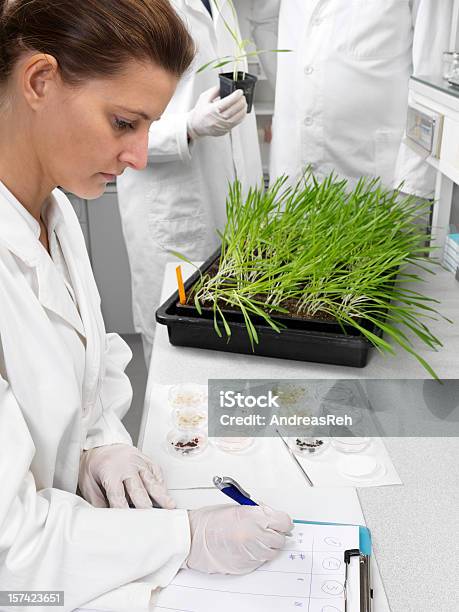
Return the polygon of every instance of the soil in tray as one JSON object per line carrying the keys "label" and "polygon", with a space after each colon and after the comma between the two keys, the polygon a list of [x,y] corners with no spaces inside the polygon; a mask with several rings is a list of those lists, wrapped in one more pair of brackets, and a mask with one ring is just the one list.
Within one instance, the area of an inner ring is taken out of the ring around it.
{"label": "soil in tray", "polygon": [[[274,322],[279,322],[291,328],[291,324],[300,323],[311,323],[321,324],[332,332],[338,331],[342,333],[344,328],[346,334],[360,336],[361,332],[352,326],[345,324],[340,325],[336,318],[324,311],[318,311],[312,315],[307,312],[296,312],[299,300],[295,299],[287,299],[280,305],[288,311],[288,313],[279,313],[274,311],[269,313]],[[178,314],[188,315],[200,317],[201,316],[213,317],[213,304],[207,303],[202,303],[202,309],[203,315],[199,315],[194,304],[194,285],[187,289],[187,303],[183,306],[178,300],[175,305]],[[225,317],[232,319],[237,319],[242,318],[242,314],[240,310],[225,303],[219,303],[221,310]],[[214,276],[218,270],[218,260],[213,262],[203,274]],[[267,324],[262,317],[251,316],[252,320],[257,323],[266,326]],[[262,294],[255,296],[258,301],[263,302],[265,297]],[[368,323],[358,318],[358,324],[368,327]]]}
{"label": "soil in tray", "polygon": [[[325,322],[337,325],[339,325],[338,321],[333,316],[326,312],[319,311],[312,315],[306,312],[299,313],[295,311],[299,300],[289,299],[282,303],[281,306],[289,311],[286,313],[279,313],[274,311],[270,313],[271,318],[279,320],[280,319],[289,318],[299,320]],[[176,304],[177,309],[196,310],[193,300],[192,295],[183,306],[178,300]],[[222,302],[219,305],[223,313],[240,313],[240,310],[227,304]],[[207,310],[213,312],[213,305],[209,303],[202,303],[202,307],[203,311]],[[263,296],[257,294],[256,299],[263,303]]]}

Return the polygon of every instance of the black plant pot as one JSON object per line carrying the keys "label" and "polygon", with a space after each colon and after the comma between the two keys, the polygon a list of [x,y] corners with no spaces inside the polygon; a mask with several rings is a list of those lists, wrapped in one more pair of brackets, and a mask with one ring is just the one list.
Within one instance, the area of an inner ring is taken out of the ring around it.
{"label": "black plant pot", "polygon": [[247,73],[238,72],[238,78],[235,82],[233,72],[229,72],[227,73],[223,73],[219,75],[220,83],[220,97],[225,98],[238,89],[242,90],[247,101],[248,108],[246,112],[250,113],[252,109],[255,89],[255,86],[258,79],[257,77],[251,74]]}
{"label": "black plant pot", "polygon": [[[367,363],[369,349],[373,346],[360,331],[353,327],[341,326],[335,321],[326,321],[274,315],[272,319],[285,326],[280,332],[276,332],[261,318],[252,318],[260,341],[252,348],[241,312],[224,310],[224,315],[231,330],[231,335],[228,340],[223,329],[223,325],[219,322],[223,337],[219,337],[214,328],[213,309],[203,307],[201,316],[193,305],[180,305],[177,291],[156,311],[156,319],[159,324],[167,325],[170,343],[174,345],[295,360],[359,367],[364,367]],[[188,293],[194,284],[220,257],[220,248],[185,283],[185,289]],[[381,335],[381,330],[373,324],[361,322],[376,335]]]}

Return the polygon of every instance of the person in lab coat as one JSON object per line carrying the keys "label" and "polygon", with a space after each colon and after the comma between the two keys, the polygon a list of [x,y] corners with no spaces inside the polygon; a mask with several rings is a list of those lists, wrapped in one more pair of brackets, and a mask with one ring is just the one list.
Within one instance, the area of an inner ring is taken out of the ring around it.
{"label": "person in lab coat", "polygon": [[403,191],[428,198],[434,189],[434,171],[403,142],[408,100],[408,81],[412,74],[441,74],[442,52],[448,49],[453,0],[282,0],[279,19],[279,48],[287,46],[295,52],[279,55],[270,173],[271,181],[284,174],[289,175],[291,182],[296,182],[310,163],[319,180],[333,171],[353,184],[362,175],[380,177],[387,187],[398,187],[403,180]]}
{"label": "person in lab coat", "polygon": [[[220,245],[216,229],[223,229],[226,221],[226,199],[229,185],[237,176],[245,190],[262,182],[262,166],[254,111],[247,117],[245,100],[239,90],[224,100],[219,99],[218,72],[210,69],[197,73],[199,68],[216,58],[234,54],[234,42],[224,23],[224,19],[237,31],[230,3],[211,0],[170,0],[172,4],[183,17],[197,45],[197,54],[191,70],[181,82],[161,119],[152,125],[149,138],[147,168],[140,172],[129,169],[117,180],[118,198],[123,230],[131,269],[134,326],[142,337],[146,362],[149,366],[155,326],[155,311],[158,307],[166,261],[178,261],[171,252],[178,252],[195,261],[206,259]],[[275,49],[279,0],[251,0],[248,12],[255,36],[261,49]],[[266,73],[273,74],[269,62],[274,59],[267,54],[261,58],[268,62]]]}
{"label": "person in lab coat", "polygon": [[[117,334],[106,334],[96,287],[78,220],[70,203],[57,185],[88,199],[100,196],[108,182],[127,167],[140,169],[146,165],[148,132],[152,120],[162,113],[194,55],[194,44],[185,26],[165,0],[16,0],[0,3],[0,543],[0,591],[64,590],[64,612],[83,606],[108,610],[148,610],[158,587],[165,586],[182,566],[206,572],[247,573],[277,554],[292,523],[287,515],[266,507],[214,506],[191,511],[175,510],[157,465],[133,446],[120,420],[130,406],[132,391],[124,370],[132,354]],[[14,609],[2,603],[2,610]]]}

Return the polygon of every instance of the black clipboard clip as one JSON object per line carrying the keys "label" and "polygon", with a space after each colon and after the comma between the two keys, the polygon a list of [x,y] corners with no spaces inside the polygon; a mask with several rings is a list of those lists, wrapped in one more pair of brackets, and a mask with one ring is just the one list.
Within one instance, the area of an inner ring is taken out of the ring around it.
{"label": "black clipboard clip", "polygon": [[345,571],[344,592],[344,596],[345,612],[349,612],[348,607],[348,594],[347,590],[348,574],[348,570],[352,557],[359,557],[360,593],[360,612],[372,612],[373,589],[371,587],[370,555],[362,554],[359,549],[349,549],[344,552]]}

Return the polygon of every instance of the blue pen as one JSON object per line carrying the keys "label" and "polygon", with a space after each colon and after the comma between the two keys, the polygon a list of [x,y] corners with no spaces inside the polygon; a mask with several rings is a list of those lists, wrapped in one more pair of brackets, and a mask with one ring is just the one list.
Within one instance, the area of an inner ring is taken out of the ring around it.
{"label": "blue pen", "polygon": [[[234,479],[227,477],[214,476],[213,481],[214,486],[220,490],[226,495],[241,505],[259,506],[251,497]],[[292,533],[285,533],[285,537],[292,537]]]}
{"label": "blue pen", "polygon": [[234,479],[227,477],[214,476],[213,480],[213,484],[225,494],[239,504],[242,505],[259,506],[256,502],[252,500],[250,496]]}

